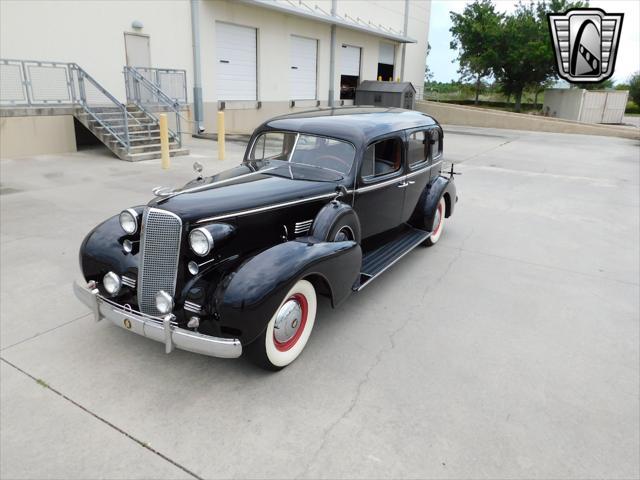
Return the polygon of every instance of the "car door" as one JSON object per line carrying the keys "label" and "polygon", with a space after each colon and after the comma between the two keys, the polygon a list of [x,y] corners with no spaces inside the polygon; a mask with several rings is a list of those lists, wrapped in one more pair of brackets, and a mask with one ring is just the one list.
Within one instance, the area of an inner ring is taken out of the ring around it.
{"label": "car door", "polygon": [[439,174],[439,160],[441,152],[440,147],[440,129],[431,127],[425,128],[413,129],[406,132],[406,181],[407,185],[406,190],[402,218],[402,222],[408,221],[413,213],[416,207],[421,195],[431,178]]}
{"label": "car door", "polygon": [[393,228],[402,223],[402,219],[405,189],[407,185],[405,181],[404,163],[405,151],[402,133],[378,139],[370,144],[363,155],[357,180],[357,185],[354,208],[360,218],[362,237],[366,238]]}

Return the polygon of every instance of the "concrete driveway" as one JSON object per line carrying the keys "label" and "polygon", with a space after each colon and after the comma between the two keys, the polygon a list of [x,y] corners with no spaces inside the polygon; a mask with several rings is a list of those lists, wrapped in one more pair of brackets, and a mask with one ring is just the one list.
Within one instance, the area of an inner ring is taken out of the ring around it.
{"label": "concrete driveway", "polygon": [[437,247],[416,250],[336,311],[323,301],[307,350],[294,364],[276,375],[260,371],[244,360],[214,359],[179,351],[165,356],[163,346],[104,322],[96,324],[72,293],[71,282],[79,276],[77,253],[82,238],[95,224],[124,208],[149,200],[152,186],[178,184],[192,177],[190,165],[197,158],[210,173],[231,166],[241,158],[242,145],[228,144],[229,161],[214,160],[215,142],[190,140],[191,156],[174,159],[171,171],[162,172],[156,162],[126,164],[98,149],[67,155],[1,160],[1,399],[0,477],[5,478],[517,478],[637,478],[640,474],[639,334],[640,150],[637,140],[450,127],[445,136],[445,160],[458,162],[460,203]]}

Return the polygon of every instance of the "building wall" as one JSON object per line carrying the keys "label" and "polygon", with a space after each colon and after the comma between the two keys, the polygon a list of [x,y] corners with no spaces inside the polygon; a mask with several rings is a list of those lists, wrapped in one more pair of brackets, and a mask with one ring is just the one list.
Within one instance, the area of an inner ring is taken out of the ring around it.
{"label": "building wall", "polygon": [[[19,1],[0,1],[0,58],[76,62],[116,97],[124,101],[125,93],[122,69],[126,62],[124,32],[149,34],[152,66],[187,69],[188,95],[192,101],[193,62],[190,6],[187,0],[165,0],[161,2],[101,0],[81,1],[60,0],[56,1],[23,0]],[[328,103],[331,28],[329,24],[299,17],[236,1],[220,0],[203,0],[200,7],[201,57],[205,126],[208,131],[214,130],[218,101],[216,79],[216,20],[256,28],[258,37],[257,79],[259,108],[255,102],[226,102],[227,127],[230,132],[247,132],[269,117],[292,110],[289,105],[289,42],[291,34],[318,39],[317,99],[322,106]],[[405,1],[400,0],[371,1],[351,0],[337,0],[337,13],[351,21],[386,27],[398,34],[403,33]],[[426,0],[410,0],[408,36],[416,39],[419,43],[407,45],[405,79],[412,82],[419,93],[422,89],[426,58],[430,2]],[[362,47],[360,80],[376,80],[380,42],[394,43],[375,35],[337,27],[335,95],[339,99],[341,44]],[[331,0],[306,0],[305,5],[330,13]],[[396,42],[395,76],[400,77],[402,46]],[[317,102],[299,102],[293,110],[314,108]],[[145,26],[140,30],[134,30],[131,25],[135,19]]]}
{"label": "building wall", "polygon": [[124,32],[137,33],[130,25],[135,20],[141,21],[145,27],[139,32],[150,35],[151,60],[154,66],[187,69],[190,83],[192,71],[190,7],[188,1],[172,0],[151,3],[143,0],[111,1],[107,0],[73,1],[66,0],[46,1],[31,0],[9,1],[1,0],[0,5],[0,58],[16,59],[76,62],[117,98],[125,99],[125,91],[122,70],[126,63],[124,37]]}
{"label": "building wall", "polygon": [[72,152],[76,152],[76,143],[74,131],[74,120],[72,115],[57,115],[53,116],[28,116],[0,117],[0,158],[11,158],[34,155]]}

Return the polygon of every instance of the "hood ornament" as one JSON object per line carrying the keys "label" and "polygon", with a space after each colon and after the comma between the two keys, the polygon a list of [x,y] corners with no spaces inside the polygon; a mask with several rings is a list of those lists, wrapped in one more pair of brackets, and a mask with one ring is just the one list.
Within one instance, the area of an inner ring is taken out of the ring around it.
{"label": "hood ornament", "polygon": [[167,187],[157,186],[152,189],[152,192],[155,196],[160,197],[165,197],[169,196],[174,193],[174,189],[171,187]]}
{"label": "hood ornament", "polygon": [[193,163],[193,169],[197,174],[197,179],[200,180],[203,178],[202,172],[203,170],[203,165],[197,161]]}

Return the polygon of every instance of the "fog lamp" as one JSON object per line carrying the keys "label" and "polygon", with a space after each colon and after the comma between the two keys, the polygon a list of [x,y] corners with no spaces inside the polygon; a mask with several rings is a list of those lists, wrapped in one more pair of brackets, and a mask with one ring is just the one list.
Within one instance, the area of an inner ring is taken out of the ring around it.
{"label": "fog lamp", "polygon": [[123,242],[123,248],[124,252],[129,253],[131,253],[133,249],[133,244],[130,240],[126,239]]}
{"label": "fog lamp", "polygon": [[188,264],[188,271],[193,275],[197,275],[199,272],[199,265],[194,261],[190,261]]}
{"label": "fog lamp", "polygon": [[173,309],[174,305],[173,298],[168,293],[161,289],[155,296],[156,308],[161,314],[166,314],[170,313]]}
{"label": "fog lamp", "polygon": [[192,316],[189,320],[187,326],[190,328],[198,328],[199,326],[200,319],[196,316]]}
{"label": "fog lamp", "polygon": [[121,287],[121,281],[120,277],[116,274],[111,271],[104,276],[103,280],[103,284],[105,289],[109,294],[114,295],[118,293]]}

